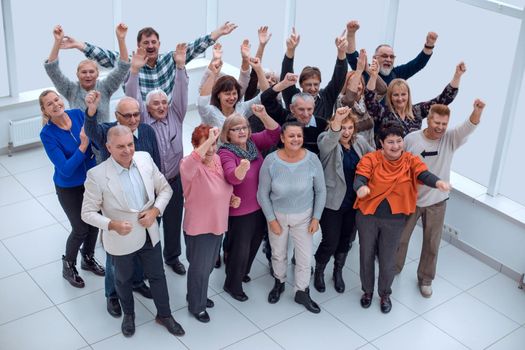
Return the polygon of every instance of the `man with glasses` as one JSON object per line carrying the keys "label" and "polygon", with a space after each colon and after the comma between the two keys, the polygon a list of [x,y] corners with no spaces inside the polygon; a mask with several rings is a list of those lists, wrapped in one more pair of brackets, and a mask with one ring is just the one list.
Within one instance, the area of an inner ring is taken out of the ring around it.
{"label": "man with glasses", "polygon": [[[84,129],[86,134],[92,142],[94,142],[100,151],[102,162],[111,157],[106,147],[108,130],[115,125],[123,125],[128,127],[132,132],[136,151],[143,151],[149,153],[153,159],[156,166],[160,169],[160,156],[155,133],[152,127],[146,124],[140,123],[140,113],[138,101],[130,97],[124,97],[118,102],[115,113],[117,121],[108,123],[98,123],[97,118],[97,114],[85,118]],[[122,313],[115,287],[114,273],[114,269],[111,256],[107,253],[106,260],[105,291],[105,295],[107,299],[107,312],[114,317],[120,317]],[[152,295],[150,289],[144,282],[144,275],[142,267],[136,258],[135,260],[133,283],[133,290],[139,293],[145,297],[151,299]]]}
{"label": "man with glasses", "polygon": [[[387,85],[394,79],[399,78],[404,79],[408,79],[425,67],[431,57],[438,35],[434,32],[428,32],[423,50],[412,60],[402,65],[394,66],[394,62],[396,57],[392,47],[386,44],[379,45],[376,49],[373,57],[378,61],[380,71],[379,75]],[[355,34],[360,27],[358,21],[353,20],[347,23],[347,39],[348,43],[346,56],[348,62],[353,70],[356,70],[357,62],[359,54],[356,48]],[[364,73],[365,81],[368,81],[368,74]]]}

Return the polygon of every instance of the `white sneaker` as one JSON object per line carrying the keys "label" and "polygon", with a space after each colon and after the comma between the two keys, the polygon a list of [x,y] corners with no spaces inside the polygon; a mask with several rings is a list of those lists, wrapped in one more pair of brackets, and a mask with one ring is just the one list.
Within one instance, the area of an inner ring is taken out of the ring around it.
{"label": "white sneaker", "polygon": [[430,298],[431,297],[433,292],[432,287],[431,285],[419,285],[420,292],[422,296],[426,298]]}

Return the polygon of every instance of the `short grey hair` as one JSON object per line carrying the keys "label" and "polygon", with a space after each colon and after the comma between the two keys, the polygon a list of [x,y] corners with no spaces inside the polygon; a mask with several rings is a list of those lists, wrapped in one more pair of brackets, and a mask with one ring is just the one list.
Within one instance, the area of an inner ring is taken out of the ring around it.
{"label": "short grey hair", "polygon": [[115,137],[125,135],[132,134],[132,132],[130,128],[124,125],[118,124],[109,129],[108,131],[107,138],[107,144],[110,144],[114,136]]}
{"label": "short grey hair", "polygon": [[167,95],[162,89],[158,88],[148,92],[146,96],[146,105],[150,105],[149,104],[154,95],[160,95],[168,100],[168,96]]}
{"label": "short grey hair", "polygon": [[291,100],[291,104],[295,104],[296,100],[300,98],[306,102],[310,101],[315,104],[315,100],[313,96],[310,94],[304,92],[301,92],[294,94]]}

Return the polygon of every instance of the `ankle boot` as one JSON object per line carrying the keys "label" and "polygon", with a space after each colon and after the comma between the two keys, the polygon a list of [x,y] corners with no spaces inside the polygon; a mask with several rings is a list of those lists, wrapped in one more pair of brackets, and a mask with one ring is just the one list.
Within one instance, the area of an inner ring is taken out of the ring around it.
{"label": "ankle boot", "polygon": [[79,275],[77,270],[75,266],[75,262],[67,261],[65,257],[66,256],[62,256],[63,268],[63,277],[73,286],[79,288],[83,288],[85,285],[83,280]]}
{"label": "ankle boot", "polygon": [[343,267],[344,267],[347,256],[347,253],[337,253],[334,257],[334,264],[333,277],[335,290],[339,293],[343,293],[345,290],[345,283],[343,279],[342,272]]}
{"label": "ankle boot", "polygon": [[309,292],[309,288],[306,288],[305,291],[299,291],[301,290],[296,291],[295,298],[294,297],[295,302],[302,305],[309,311],[313,313],[319,313],[321,310],[317,303],[311,299]]}
{"label": "ankle boot", "polygon": [[268,296],[268,302],[272,304],[274,304],[278,302],[280,298],[280,295],[284,292],[285,288],[285,282],[280,282],[280,280],[276,278],[275,277],[275,281],[274,286],[270,292]]}
{"label": "ankle boot", "polygon": [[95,275],[101,276],[105,276],[105,271],[104,267],[99,264],[95,259],[93,254],[82,254],[81,267],[82,270],[92,271]]}
{"label": "ankle boot", "polygon": [[325,271],[326,263],[322,263],[316,262],[315,270],[314,275],[314,285],[315,289],[319,292],[325,292],[324,269]]}

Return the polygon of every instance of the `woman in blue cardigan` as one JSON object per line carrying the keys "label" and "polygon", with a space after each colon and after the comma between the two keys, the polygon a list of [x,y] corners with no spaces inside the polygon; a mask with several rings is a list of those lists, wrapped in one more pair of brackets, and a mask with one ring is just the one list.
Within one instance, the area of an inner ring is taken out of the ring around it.
{"label": "woman in blue cardigan", "polygon": [[[92,272],[100,276],[104,276],[105,272],[103,267],[94,259],[94,250],[98,234],[98,229],[82,221],[81,212],[86,174],[88,170],[96,165],[96,161],[91,149],[91,144],[83,129],[85,113],[80,109],[65,110],[62,98],[54,90],[46,90],[38,97],[43,117],[43,126],[40,137],[46,152],[54,167],[54,173],[53,178],[58,199],[71,224],[72,229],[66,244],[66,253],[62,256],[63,266],[63,277],[73,286],[79,288],[84,287],[84,282],[75,267],[78,252],[82,244],[82,257],[81,268]],[[87,108],[86,113],[91,116],[95,114],[100,100],[100,93],[95,90],[86,95],[85,101]]]}

